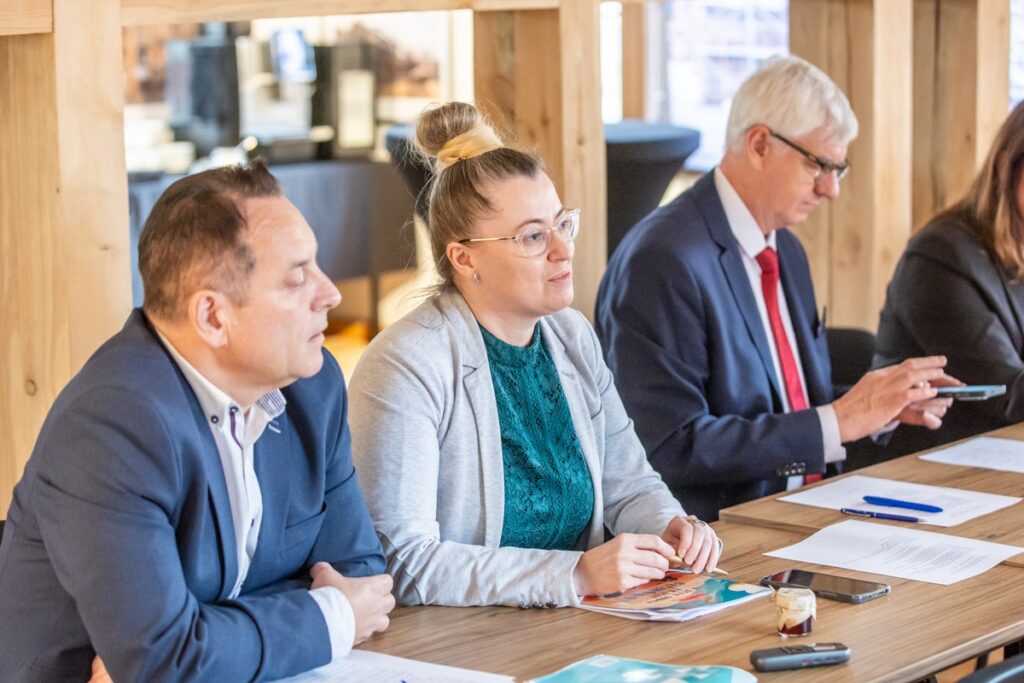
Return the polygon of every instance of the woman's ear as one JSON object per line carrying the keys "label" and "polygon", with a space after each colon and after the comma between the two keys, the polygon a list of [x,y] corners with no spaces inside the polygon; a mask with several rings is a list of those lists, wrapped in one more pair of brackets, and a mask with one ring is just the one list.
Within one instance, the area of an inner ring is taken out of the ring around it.
{"label": "woman's ear", "polygon": [[476,260],[472,250],[465,245],[455,242],[450,242],[446,249],[446,256],[451,264],[455,274],[467,279],[471,279],[472,275],[476,270]]}

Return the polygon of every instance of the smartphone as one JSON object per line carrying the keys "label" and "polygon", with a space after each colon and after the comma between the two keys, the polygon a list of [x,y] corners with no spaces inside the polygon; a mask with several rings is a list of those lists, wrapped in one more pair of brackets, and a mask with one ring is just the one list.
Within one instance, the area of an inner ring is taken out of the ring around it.
{"label": "smartphone", "polygon": [[955,400],[961,400],[980,401],[1005,394],[1006,390],[1006,385],[968,385],[966,386],[940,386],[936,387],[937,397],[949,397]]}
{"label": "smartphone", "polygon": [[816,594],[822,597],[852,603],[862,603],[889,593],[891,589],[889,585],[880,583],[797,569],[788,569],[760,579],[761,585],[776,587],[798,587],[809,588]]}
{"label": "smartphone", "polygon": [[750,653],[750,660],[755,669],[763,672],[812,667],[837,664],[847,662],[850,657],[850,649],[841,643],[823,643],[819,644],[792,645],[769,649],[756,650]]}

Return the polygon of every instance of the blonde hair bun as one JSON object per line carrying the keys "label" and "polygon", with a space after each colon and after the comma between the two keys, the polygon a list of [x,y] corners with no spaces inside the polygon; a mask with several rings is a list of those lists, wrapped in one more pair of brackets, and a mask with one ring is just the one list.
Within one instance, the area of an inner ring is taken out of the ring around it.
{"label": "blonde hair bun", "polygon": [[504,146],[501,139],[477,108],[471,104],[460,102],[454,102],[441,105],[423,112],[417,121],[415,139],[416,144],[422,153],[432,159],[433,170],[437,173],[460,161],[473,158]]}

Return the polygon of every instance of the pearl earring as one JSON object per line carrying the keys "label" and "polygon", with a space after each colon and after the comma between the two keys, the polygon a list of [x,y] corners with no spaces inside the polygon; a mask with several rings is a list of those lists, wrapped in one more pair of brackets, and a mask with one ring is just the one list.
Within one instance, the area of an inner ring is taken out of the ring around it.
{"label": "pearl earring", "polygon": [[471,276],[472,281],[475,283],[479,283],[481,281],[477,272],[473,272]]}

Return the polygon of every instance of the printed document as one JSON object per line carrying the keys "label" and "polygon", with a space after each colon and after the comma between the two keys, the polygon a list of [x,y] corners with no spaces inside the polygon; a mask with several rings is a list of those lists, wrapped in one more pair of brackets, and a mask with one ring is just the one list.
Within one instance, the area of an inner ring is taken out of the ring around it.
{"label": "printed document", "polygon": [[514,683],[514,677],[433,664],[361,650],[352,650],[346,657],[338,661],[300,675],[279,681],[277,683],[348,683],[354,681],[362,683]]}
{"label": "printed document", "polygon": [[[780,501],[838,510],[846,508],[915,517],[923,523],[937,526],[950,527],[1021,502],[1022,498],[907,482],[860,475],[852,475],[779,498]],[[935,513],[903,508],[868,504],[862,498],[866,495],[932,505],[942,508],[942,512]]]}
{"label": "printed document", "polygon": [[920,456],[922,460],[939,463],[1020,473],[1024,473],[1024,441],[990,437],[979,437],[953,446]]}
{"label": "printed document", "polygon": [[768,556],[944,585],[949,585],[985,572],[1006,559],[1023,552],[1024,548],[937,533],[854,520],[848,520],[825,528],[797,544],[764,554]]}

